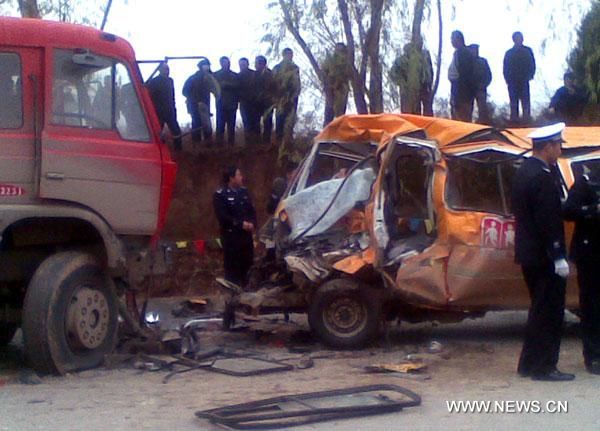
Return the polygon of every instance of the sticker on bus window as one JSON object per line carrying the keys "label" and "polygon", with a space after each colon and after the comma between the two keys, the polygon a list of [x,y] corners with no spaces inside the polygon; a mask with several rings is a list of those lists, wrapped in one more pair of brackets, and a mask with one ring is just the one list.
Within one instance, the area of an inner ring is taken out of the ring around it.
{"label": "sticker on bus window", "polygon": [[481,231],[481,246],[500,249],[508,249],[514,247],[515,235],[515,224],[514,220],[497,217],[486,217],[482,220]]}

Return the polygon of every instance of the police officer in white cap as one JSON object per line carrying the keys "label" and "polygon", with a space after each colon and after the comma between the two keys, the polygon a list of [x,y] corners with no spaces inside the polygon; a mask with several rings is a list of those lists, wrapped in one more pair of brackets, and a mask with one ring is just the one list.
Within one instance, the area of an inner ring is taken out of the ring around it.
{"label": "police officer in white cap", "polygon": [[586,368],[590,373],[600,375],[600,285],[598,281],[600,276],[600,173],[584,164],[576,164],[581,170],[575,172],[575,182],[569,192],[568,198],[564,206],[564,218],[575,222],[575,229],[571,244],[570,257],[576,264],[579,289],[579,302],[584,361]]}
{"label": "police officer in white cap", "polygon": [[524,343],[519,361],[518,369],[519,375],[530,377],[535,380],[556,381],[574,380],[574,375],[560,372],[557,368],[564,315],[566,279],[569,273],[564,236],[564,228],[562,219],[560,182],[555,164],[561,153],[563,122],[538,129],[529,135],[533,145],[533,155],[524,162],[515,175],[512,192],[512,208],[516,219],[515,254],[516,262],[521,265],[524,278],[529,291],[531,300]]}

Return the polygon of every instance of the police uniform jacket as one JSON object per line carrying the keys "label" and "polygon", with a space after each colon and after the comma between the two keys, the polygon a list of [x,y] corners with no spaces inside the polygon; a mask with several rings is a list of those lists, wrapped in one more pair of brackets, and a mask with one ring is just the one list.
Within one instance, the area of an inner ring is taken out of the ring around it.
{"label": "police uniform jacket", "polygon": [[576,261],[591,261],[600,262],[600,214],[598,210],[598,206],[600,199],[597,191],[600,187],[594,187],[586,176],[581,176],[576,179],[575,183],[569,192],[569,195],[564,207],[564,215],[565,219],[576,222],[575,227],[575,231],[571,243],[570,254],[572,259]]}
{"label": "police uniform jacket", "polygon": [[516,173],[513,183],[512,198],[512,208],[516,221],[515,244],[515,258],[516,262],[526,266],[544,266],[558,259],[566,257],[560,193],[556,174],[541,160],[535,157],[529,157],[523,164]]}
{"label": "police uniform jacket", "polygon": [[236,189],[225,186],[214,193],[213,202],[217,218],[220,225],[222,235],[247,233],[242,227],[244,221],[252,222],[256,226],[256,213],[247,189],[243,187]]}

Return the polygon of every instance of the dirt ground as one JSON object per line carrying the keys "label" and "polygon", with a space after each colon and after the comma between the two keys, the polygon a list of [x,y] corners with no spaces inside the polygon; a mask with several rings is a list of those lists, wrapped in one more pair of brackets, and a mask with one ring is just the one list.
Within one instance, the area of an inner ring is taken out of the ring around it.
{"label": "dirt ground", "polygon": [[[586,373],[581,360],[580,343],[577,337],[577,318],[568,315],[563,339],[560,368],[577,374],[575,382],[561,383],[534,382],[518,376],[515,370],[526,312],[501,312],[489,314],[486,318],[445,325],[420,324],[397,327],[370,348],[360,351],[332,352],[304,337],[297,339],[307,329],[304,316],[293,314],[289,323],[261,321],[244,330],[226,333],[213,326],[202,333],[201,343],[204,347],[221,346],[241,352],[259,353],[297,366],[301,355],[288,352],[290,340],[306,349],[315,358],[313,368],[252,377],[235,377],[199,370],[175,376],[164,385],[165,371],[148,372],[130,368],[92,370],[60,377],[37,377],[22,367],[20,360],[21,347],[18,335],[8,349],[0,351],[0,430],[107,430],[180,430],[217,429],[214,425],[194,417],[194,411],[281,395],[383,383],[403,386],[421,394],[422,405],[398,413],[303,426],[296,429],[316,430],[453,429],[468,430],[476,428],[507,429],[600,429],[600,414],[597,404],[599,378]],[[568,412],[559,414],[508,413],[468,414],[449,413],[446,402],[455,400],[490,401],[568,401]],[[417,380],[394,374],[367,374],[363,367],[377,363],[396,363],[406,358],[425,360],[430,380]],[[426,353],[433,340],[442,344],[442,352]],[[166,317],[165,306],[159,301],[150,306]]]}

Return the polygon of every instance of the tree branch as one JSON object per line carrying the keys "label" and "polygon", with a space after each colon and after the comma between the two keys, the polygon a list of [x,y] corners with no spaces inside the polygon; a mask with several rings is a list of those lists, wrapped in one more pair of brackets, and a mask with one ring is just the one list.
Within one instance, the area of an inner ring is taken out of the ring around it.
{"label": "tree branch", "polygon": [[290,13],[290,5],[285,4],[284,0],[279,0],[279,4],[283,13],[286,26],[292,34],[304,53],[308,59],[312,67],[322,84],[323,86],[324,78],[321,69],[314,55],[304,39],[300,34],[298,21],[294,22]]}
{"label": "tree branch", "polygon": [[338,0],[338,6],[343,26],[346,39],[348,56],[348,62],[351,66],[352,70],[352,79],[351,81],[357,112],[363,114],[368,112],[365,96],[365,83],[355,65],[355,52],[356,46],[353,34],[348,11],[348,6],[346,0]]}
{"label": "tree branch", "polygon": [[443,43],[443,21],[441,5],[441,0],[437,0],[439,33],[438,31],[438,48],[436,70],[436,74],[432,91],[432,98],[434,97],[438,89],[440,80],[441,70],[441,66]]}

